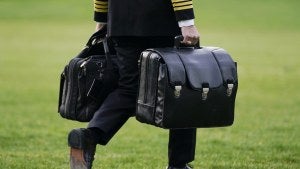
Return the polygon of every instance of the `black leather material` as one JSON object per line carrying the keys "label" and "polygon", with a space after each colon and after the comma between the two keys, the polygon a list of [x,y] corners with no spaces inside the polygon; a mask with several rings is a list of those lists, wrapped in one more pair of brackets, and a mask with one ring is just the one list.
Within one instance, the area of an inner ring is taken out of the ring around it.
{"label": "black leather material", "polygon": [[220,70],[216,61],[211,53],[204,50],[199,50],[187,49],[185,50],[180,50],[178,53],[185,67],[187,77],[191,88],[195,89],[196,90],[201,90],[203,85],[207,85],[211,88],[215,88],[222,84],[222,77],[220,73]]}
{"label": "black leather material", "polygon": [[[237,74],[236,68],[236,64],[232,59],[228,53],[223,49],[221,48],[212,47],[208,47],[204,49],[207,50],[211,52],[215,58],[219,66],[223,79],[224,83],[226,83],[229,81],[234,82],[238,79]],[[228,81],[225,81],[226,80]]]}
{"label": "black leather material", "polygon": [[140,100],[139,105],[140,105],[139,109],[144,112],[149,112],[143,117],[148,120],[152,120],[153,117],[155,112],[155,106],[156,99],[155,95],[152,94],[156,92],[157,86],[156,88],[157,84],[158,68],[159,64],[158,59],[159,59],[159,55],[154,53],[151,51],[146,51],[148,52],[143,52],[141,55],[140,63],[141,63],[140,71],[143,72],[149,72],[147,73],[142,73],[140,77],[140,81],[139,83],[141,90],[139,90],[138,100]]}
{"label": "black leather material", "polygon": [[86,122],[90,121],[93,116],[95,112],[100,106],[109,93],[117,87],[118,78],[119,76],[118,74],[117,59],[115,54],[108,56],[108,48],[104,48],[107,41],[99,41],[99,38],[103,36],[97,32],[90,39],[87,44],[86,48],[84,49],[74,58],[66,65],[64,70],[61,75],[59,99],[58,111],[62,117],[67,119],[74,120],[82,122]]}
{"label": "black leather material", "polygon": [[[164,62],[165,62],[168,69],[168,75],[170,82],[170,84],[174,86],[177,85],[184,85],[186,81],[185,70],[184,66],[180,58],[177,53],[177,51],[173,48],[162,48],[158,51],[153,50],[154,54],[156,51],[162,58]],[[150,49],[149,51],[151,51]]]}
{"label": "black leather material", "polygon": [[[229,54],[224,50],[220,48],[210,47],[202,47],[201,49],[185,48],[176,49],[174,48],[165,48],[151,49],[144,52],[141,56],[140,76],[141,76],[137,107],[136,118],[141,122],[164,128],[190,128],[213,127],[219,127],[232,125],[234,120],[234,112],[235,100],[238,84],[236,63],[231,58]],[[150,86],[156,88],[150,90]],[[157,65],[152,68],[151,64]],[[156,71],[151,69],[158,69]]]}

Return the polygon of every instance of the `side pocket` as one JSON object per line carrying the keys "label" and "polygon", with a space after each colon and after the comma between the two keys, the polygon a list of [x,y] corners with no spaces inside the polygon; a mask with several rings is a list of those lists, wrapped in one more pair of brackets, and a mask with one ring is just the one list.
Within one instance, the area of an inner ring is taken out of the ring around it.
{"label": "side pocket", "polygon": [[155,116],[155,124],[158,126],[163,127],[163,118],[165,106],[165,91],[168,84],[167,68],[166,64],[160,64],[159,69],[159,73],[157,79],[158,83],[157,84],[157,94]]}
{"label": "side pocket", "polygon": [[147,75],[146,79],[147,77],[146,81],[147,85],[145,93],[146,96],[144,102],[146,104],[151,105],[151,107],[155,107],[156,106],[157,92],[158,77],[159,71],[159,63],[158,58],[159,60],[159,55],[155,53],[152,53],[150,56],[149,61],[146,72],[147,72],[148,77]]}
{"label": "side pocket", "polygon": [[137,120],[144,123],[153,124],[155,123],[155,110],[157,94],[157,86],[158,70],[159,64],[158,60],[159,56],[158,54],[151,52],[147,51],[142,53],[141,59],[140,72],[139,93],[137,104],[137,109],[136,116]]}
{"label": "side pocket", "polygon": [[59,113],[63,113],[64,112],[63,108],[65,103],[66,95],[67,87],[66,82],[67,84],[66,80],[66,76],[68,67],[68,65],[66,65],[63,72],[61,73],[60,78],[59,96],[58,103],[58,111]]}

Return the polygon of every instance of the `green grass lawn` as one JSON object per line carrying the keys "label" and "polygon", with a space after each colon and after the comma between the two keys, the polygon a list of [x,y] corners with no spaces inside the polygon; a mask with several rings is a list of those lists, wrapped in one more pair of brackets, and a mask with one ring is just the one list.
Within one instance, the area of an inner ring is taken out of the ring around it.
{"label": "green grass lawn", "polygon": [[[197,169],[300,169],[300,58],[300,14],[298,10],[300,1],[296,0],[281,1],[277,0],[255,0],[249,1],[239,0],[194,0],[197,25],[201,33],[201,44],[205,46],[219,46],[226,49],[238,63],[239,81],[239,89],[236,102],[236,116],[234,126],[225,128],[205,129],[198,129],[197,140],[196,158],[193,164]],[[69,152],[66,139],[67,134],[73,127],[86,127],[86,124],[66,120],[61,118],[57,113],[57,103],[59,79],[60,72],[66,63],[81,50],[87,39],[94,29],[94,24],[92,20],[92,1],[55,0],[47,1],[28,0],[24,1],[18,0],[0,0],[0,169],[57,169],[68,168],[68,156]],[[168,131],[139,123],[132,117],[106,147],[98,146],[94,168],[131,169],[163,169],[167,163],[167,153]]]}

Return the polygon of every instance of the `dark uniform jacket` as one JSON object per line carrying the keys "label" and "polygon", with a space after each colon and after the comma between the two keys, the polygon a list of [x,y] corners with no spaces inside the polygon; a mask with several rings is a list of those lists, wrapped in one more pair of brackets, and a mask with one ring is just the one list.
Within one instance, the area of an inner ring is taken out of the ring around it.
{"label": "dark uniform jacket", "polygon": [[98,22],[107,22],[108,26],[108,35],[111,36],[175,36],[181,34],[180,29],[178,25],[178,21],[183,20],[194,19],[192,0],[94,0],[94,20]]}

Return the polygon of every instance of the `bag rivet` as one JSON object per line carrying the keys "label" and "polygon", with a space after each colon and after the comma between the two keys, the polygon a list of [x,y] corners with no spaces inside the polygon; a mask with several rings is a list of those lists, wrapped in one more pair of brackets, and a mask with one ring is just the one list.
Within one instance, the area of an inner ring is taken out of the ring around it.
{"label": "bag rivet", "polygon": [[174,94],[175,98],[179,98],[180,97],[180,93],[182,89],[182,86],[175,86],[175,89]]}
{"label": "bag rivet", "polygon": [[87,61],[84,61],[80,66],[80,68],[84,67],[86,65]]}
{"label": "bag rivet", "polygon": [[208,91],[209,93],[209,88],[203,88],[202,95],[202,100],[206,100],[207,99]]}
{"label": "bag rivet", "polygon": [[234,85],[233,84],[227,84],[227,95],[229,98],[232,94],[232,92]]}

